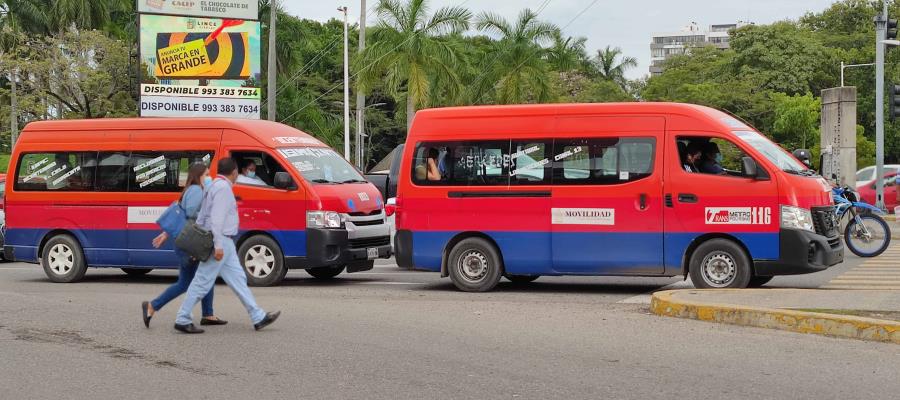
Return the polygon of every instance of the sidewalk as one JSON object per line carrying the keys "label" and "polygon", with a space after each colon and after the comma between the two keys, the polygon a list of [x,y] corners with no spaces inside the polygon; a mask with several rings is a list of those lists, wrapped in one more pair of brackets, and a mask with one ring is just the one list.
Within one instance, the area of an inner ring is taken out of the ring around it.
{"label": "sidewalk", "polygon": [[811,289],[774,289],[704,290],[690,289],[658,292],[653,295],[651,302],[651,311],[658,315],[746,326],[750,326],[840,337],[900,344],[900,290],[833,290]]}

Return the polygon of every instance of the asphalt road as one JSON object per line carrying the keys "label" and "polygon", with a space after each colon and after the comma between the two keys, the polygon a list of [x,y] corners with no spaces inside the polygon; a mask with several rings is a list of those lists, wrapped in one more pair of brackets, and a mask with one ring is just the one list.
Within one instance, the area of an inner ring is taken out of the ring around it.
{"label": "asphalt road", "polygon": [[[178,334],[171,328],[180,298],[158,313],[148,331],[140,321],[140,302],[158,295],[174,278],[173,272],[157,272],[136,279],[116,270],[90,270],[81,284],[53,284],[36,265],[0,264],[0,399],[235,398],[418,399],[443,398],[543,399],[547,398],[690,399],[754,398],[797,399],[897,398],[899,387],[900,346],[658,317],[648,314],[645,294],[680,281],[676,279],[622,278],[544,278],[523,287],[504,282],[494,292],[483,294],[460,293],[436,274],[404,271],[382,264],[371,272],[347,275],[331,282],[316,281],[301,271],[291,272],[283,287],[253,288],[260,304],[269,310],[281,309],[284,316],[269,328],[255,333],[236,297],[223,284],[217,285],[216,313],[232,323],[194,336]],[[802,277],[777,278],[768,286],[817,287],[858,262],[853,260],[831,271]]]}

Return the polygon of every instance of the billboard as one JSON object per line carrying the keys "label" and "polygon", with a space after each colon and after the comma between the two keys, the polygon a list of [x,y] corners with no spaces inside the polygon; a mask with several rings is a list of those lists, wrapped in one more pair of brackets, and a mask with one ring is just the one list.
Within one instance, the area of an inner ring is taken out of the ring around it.
{"label": "billboard", "polygon": [[149,13],[190,16],[220,18],[228,18],[252,20],[258,19],[258,0],[138,0],[138,13]]}
{"label": "billboard", "polygon": [[159,15],[140,15],[140,55],[142,74],[140,116],[219,116],[241,118],[259,118],[260,91],[258,87],[261,77],[260,50],[260,24],[256,21]]}

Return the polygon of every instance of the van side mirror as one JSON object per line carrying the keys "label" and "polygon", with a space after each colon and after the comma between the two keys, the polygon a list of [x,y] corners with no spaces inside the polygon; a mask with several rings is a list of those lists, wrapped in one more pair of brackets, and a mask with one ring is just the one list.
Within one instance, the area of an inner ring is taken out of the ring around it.
{"label": "van side mirror", "polygon": [[742,172],[745,177],[753,178],[757,180],[769,180],[770,178],[768,174],[764,170],[760,169],[755,160],[751,157],[742,157]]}
{"label": "van side mirror", "polygon": [[276,172],[274,179],[274,187],[278,189],[289,190],[293,190],[297,188],[292,178],[289,173],[285,172]]}

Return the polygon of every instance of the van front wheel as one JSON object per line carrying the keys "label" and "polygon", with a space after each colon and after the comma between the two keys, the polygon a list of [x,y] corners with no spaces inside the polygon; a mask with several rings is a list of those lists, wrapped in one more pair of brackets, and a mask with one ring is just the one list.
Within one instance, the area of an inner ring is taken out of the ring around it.
{"label": "van front wheel", "polygon": [[448,260],[449,273],[452,281],[459,290],[470,292],[484,292],[492,290],[498,283],[503,273],[503,268],[499,254],[492,244],[481,238],[469,238],[461,241],[451,250]]}
{"label": "van front wheel", "polygon": [[710,288],[746,288],[750,283],[752,276],[752,268],[749,258],[742,248],[732,241],[724,239],[712,239],[700,245],[693,253],[689,266],[691,279],[695,287],[703,289]]}
{"label": "van front wheel", "polygon": [[284,262],[282,251],[279,246],[272,238],[262,235],[257,235],[249,238],[242,243],[238,251],[238,255],[247,277],[249,286],[271,286],[279,284],[283,279],[287,272]]}

